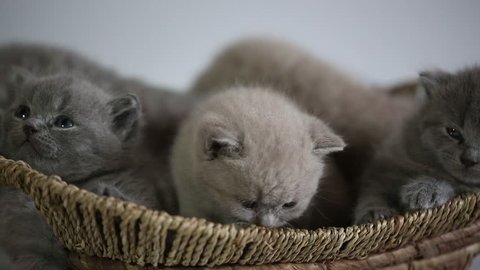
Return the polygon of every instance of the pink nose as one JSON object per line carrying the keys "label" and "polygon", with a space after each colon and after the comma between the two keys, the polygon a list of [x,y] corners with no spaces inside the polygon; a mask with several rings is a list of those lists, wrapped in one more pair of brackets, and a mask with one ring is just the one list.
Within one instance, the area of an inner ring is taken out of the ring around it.
{"label": "pink nose", "polygon": [[278,221],[274,215],[269,213],[270,214],[263,214],[257,217],[257,221],[256,223],[257,225],[261,225],[267,227],[277,227],[278,225],[277,223]]}
{"label": "pink nose", "polygon": [[23,128],[23,130],[26,136],[29,137],[33,134],[38,132],[38,130],[32,126],[30,125],[25,125]]}

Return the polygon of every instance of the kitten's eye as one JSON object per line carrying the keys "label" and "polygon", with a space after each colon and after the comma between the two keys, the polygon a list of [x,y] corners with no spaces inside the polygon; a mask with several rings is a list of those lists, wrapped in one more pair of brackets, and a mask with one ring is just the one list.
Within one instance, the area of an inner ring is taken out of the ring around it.
{"label": "kitten's eye", "polygon": [[447,134],[454,139],[461,142],[462,140],[463,142],[463,137],[462,135],[457,129],[448,127],[446,129]]}
{"label": "kitten's eye", "polygon": [[291,201],[293,202],[289,202],[282,205],[284,206],[281,206],[285,209],[290,209],[296,206],[297,202]]}
{"label": "kitten's eye", "polygon": [[247,209],[253,209],[257,207],[258,205],[259,204],[255,201],[243,201],[242,204],[243,207]]}
{"label": "kitten's eye", "polygon": [[74,124],[72,120],[66,116],[60,115],[62,116],[58,116],[55,120],[54,125],[61,128],[70,128],[74,126]]}
{"label": "kitten's eye", "polygon": [[30,109],[29,107],[24,105],[20,105],[16,110],[14,114],[15,117],[22,119],[27,119],[30,115]]}

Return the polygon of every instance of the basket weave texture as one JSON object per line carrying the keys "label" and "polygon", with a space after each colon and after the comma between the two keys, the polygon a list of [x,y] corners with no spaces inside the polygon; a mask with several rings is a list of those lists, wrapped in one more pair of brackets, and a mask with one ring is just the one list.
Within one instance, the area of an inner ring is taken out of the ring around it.
{"label": "basket weave texture", "polygon": [[144,207],[112,198],[99,196],[66,183],[56,176],[47,176],[33,170],[25,162],[8,160],[0,156],[0,183],[20,189],[29,195],[52,229],[55,235],[69,250],[80,254],[118,260],[123,263],[141,266],[188,266],[255,265],[275,263],[322,263],[304,265],[324,269],[361,269],[353,266],[363,265],[368,269],[376,262],[378,267],[385,267],[409,260],[412,265],[412,258],[435,256],[436,260],[451,262],[455,257],[466,266],[473,256],[480,252],[480,194],[463,195],[438,208],[409,213],[373,223],[343,228],[322,228],[310,231],[286,228],[274,229],[252,226],[241,229],[234,226],[212,223],[205,220],[170,215],[166,212],[150,210]]}

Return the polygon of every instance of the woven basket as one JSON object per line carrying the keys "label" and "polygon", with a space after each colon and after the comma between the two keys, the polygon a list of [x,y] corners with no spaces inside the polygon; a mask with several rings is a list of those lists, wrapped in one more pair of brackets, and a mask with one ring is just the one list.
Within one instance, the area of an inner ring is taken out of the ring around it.
{"label": "woven basket", "polygon": [[312,231],[293,229],[270,229],[254,226],[242,229],[229,225],[216,224],[200,219],[172,216],[164,212],[150,210],[138,205],[121,201],[113,198],[102,197],[65,183],[57,176],[46,176],[33,170],[25,162],[8,160],[0,156],[0,183],[20,189],[32,197],[36,206],[48,222],[57,238],[71,251],[71,262],[76,269],[152,269],[156,266],[203,266],[207,267],[220,266],[225,269],[241,269],[241,265],[281,264],[257,267],[265,269],[347,269],[384,268],[389,269],[416,269],[429,268],[435,265],[442,269],[449,267],[459,269],[467,267],[474,256],[480,252],[480,194],[471,194],[459,197],[439,208],[410,213],[369,224],[344,228],[323,228]]}

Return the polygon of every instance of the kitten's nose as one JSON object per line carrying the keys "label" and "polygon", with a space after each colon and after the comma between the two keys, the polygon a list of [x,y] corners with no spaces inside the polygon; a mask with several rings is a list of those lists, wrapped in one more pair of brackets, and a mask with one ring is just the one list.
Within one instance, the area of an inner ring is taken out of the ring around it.
{"label": "kitten's nose", "polygon": [[27,137],[27,138],[31,136],[33,134],[38,132],[38,128],[37,130],[36,128],[32,126],[27,124],[27,125],[24,126],[23,129],[24,132]]}
{"label": "kitten's nose", "polygon": [[461,156],[460,159],[461,163],[467,168],[469,168],[479,163],[477,162],[479,161],[475,161],[463,156]]}
{"label": "kitten's nose", "polygon": [[278,226],[277,224],[277,220],[273,214],[262,214],[264,215],[259,215],[257,218],[256,224],[259,225],[267,227],[274,227]]}

